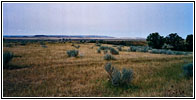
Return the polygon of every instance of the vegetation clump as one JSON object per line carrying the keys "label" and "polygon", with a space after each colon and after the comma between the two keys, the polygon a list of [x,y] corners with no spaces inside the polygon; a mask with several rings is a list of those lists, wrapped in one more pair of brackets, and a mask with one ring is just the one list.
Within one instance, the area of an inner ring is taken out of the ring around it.
{"label": "vegetation clump", "polygon": [[133,73],[132,69],[127,69],[123,68],[123,70],[121,72],[113,66],[112,67],[111,63],[107,63],[105,66],[105,69],[109,76],[109,81],[113,82],[112,83],[112,85],[117,86],[124,85],[128,85],[133,79]]}
{"label": "vegetation clump", "polygon": [[120,54],[119,53],[116,49],[112,48],[110,48],[110,53],[116,55]]}
{"label": "vegetation clump", "polygon": [[97,53],[101,53],[101,50],[99,49],[97,49]]}
{"label": "vegetation clump", "polygon": [[104,46],[100,46],[100,49],[103,50],[108,50],[112,47]]}
{"label": "vegetation clump", "polygon": [[79,53],[79,51],[77,50],[68,50],[67,53],[68,57],[77,57]]}
{"label": "vegetation clump", "polygon": [[164,40],[165,40],[163,36],[160,36],[158,32],[153,33],[149,34],[146,40],[147,40],[149,46],[153,48],[159,49],[163,46],[164,42]]}
{"label": "vegetation clump", "polygon": [[190,64],[185,64],[183,67],[184,76],[188,78],[192,77],[193,75],[193,63],[188,63]]}
{"label": "vegetation clump", "polygon": [[131,46],[128,51],[137,52],[147,52],[152,49],[153,48],[151,48],[147,46]]}
{"label": "vegetation clump", "polygon": [[115,60],[116,58],[109,54],[107,54],[104,56],[104,60]]}
{"label": "vegetation clump", "polygon": [[153,49],[148,52],[156,54],[162,54],[175,55],[185,55],[190,54],[188,52],[176,51],[167,50],[161,49]]}
{"label": "vegetation clump", "polygon": [[3,68],[6,69],[8,68],[8,64],[10,60],[11,61],[14,56],[13,53],[9,52],[10,51],[5,51],[3,54]]}
{"label": "vegetation clump", "polygon": [[99,50],[100,48],[100,50],[104,50],[104,53],[107,53],[107,50],[110,50],[110,53],[116,55],[120,54],[119,53],[117,50],[111,47],[105,46],[100,46]]}
{"label": "vegetation clump", "polygon": [[148,46],[149,46],[155,49],[166,49],[180,51],[193,51],[193,36],[192,34],[188,35],[187,34],[186,40],[185,40],[176,33],[172,33],[166,36],[167,37],[160,36],[158,32],[154,32],[156,33],[152,33],[148,35],[146,40],[148,44]]}
{"label": "vegetation clump", "polygon": [[175,55],[185,55],[190,54],[188,52],[178,51],[174,51],[163,49],[152,49],[151,47],[145,46],[131,46],[128,50],[128,51],[137,52],[147,52],[156,54],[160,54]]}

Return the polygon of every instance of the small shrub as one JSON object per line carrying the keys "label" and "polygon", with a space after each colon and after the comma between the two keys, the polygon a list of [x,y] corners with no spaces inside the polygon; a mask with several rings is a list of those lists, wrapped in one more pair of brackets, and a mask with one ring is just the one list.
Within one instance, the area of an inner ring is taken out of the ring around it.
{"label": "small shrub", "polygon": [[117,50],[122,51],[122,48],[120,46],[116,48],[119,49]]}
{"label": "small shrub", "polygon": [[112,80],[111,80],[113,85],[115,86],[119,86],[121,82],[121,74],[119,70],[115,69],[114,68],[112,75]]}
{"label": "small shrub", "polygon": [[193,63],[188,63],[190,64],[185,64],[183,67],[184,76],[188,78],[192,77],[193,75]]}
{"label": "small shrub", "polygon": [[9,61],[11,61],[14,56],[13,53],[9,52],[10,51],[5,51],[3,54],[3,68],[6,68],[4,69],[8,68],[7,63],[8,65]]}
{"label": "small shrub", "polygon": [[147,52],[153,48],[147,46],[143,46],[143,48],[142,52]]}
{"label": "small shrub", "polygon": [[103,50],[108,50],[112,47],[104,46],[100,46],[100,49]]}
{"label": "small shrub", "polygon": [[69,57],[77,57],[79,53],[78,50],[71,50],[67,51],[68,58]]}
{"label": "small shrub", "polygon": [[109,81],[113,82],[112,83],[112,85],[117,86],[123,85],[127,85],[132,81],[133,77],[133,71],[131,69],[127,69],[123,68],[122,72],[121,72],[111,65],[111,63],[107,63],[105,66],[105,69],[109,76]]}
{"label": "small shrub", "polygon": [[124,68],[123,67],[122,74],[122,83],[124,84],[128,84],[133,78],[133,72],[130,68],[129,70]]}
{"label": "small shrub", "polygon": [[136,52],[137,48],[135,46],[131,46],[128,50],[129,51]]}
{"label": "small shrub", "polygon": [[159,50],[157,49],[151,49],[153,50],[149,51],[150,53],[159,54]]}
{"label": "small shrub", "polygon": [[109,75],[109,80],[113,79],[112,78],[112,75],[114,68],[111,64],[112,63],[108,63],[105,65],[105,69]]}
{"label": "small shrub", "polygon": [[98,48],[97,53],[101,53],[101,50],[99,49]]}
{"label": "small shrub", "polygon": [[115,59],[112,55],[108,54],[107,53],[104,57],[104,60],[115,60]]}
{"label": "small shrub", "polygon": [[112,48],[110,48],[110,53],[116,55],[120,54],[119,53],[116,49]]}
{"label": "small shrub", "polygon": [[187,53],[179,51],[175,51],[174,54],[177,55],[185,55]]}
{"label": "small shrub", "polygon": [[175,54],[170,50],[168,50],[167,49],[166,54],[171,55]]}

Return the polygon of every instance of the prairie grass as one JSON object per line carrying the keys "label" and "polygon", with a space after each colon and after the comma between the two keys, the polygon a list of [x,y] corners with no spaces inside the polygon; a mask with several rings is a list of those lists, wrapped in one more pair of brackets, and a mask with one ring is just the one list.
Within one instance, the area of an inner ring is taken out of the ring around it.
{"label": "prairie grass", "polygon": [[[9,51],[21,57],[14,57],[9,63],[9,65],[25,66],[29,66],[29,67],[11,70],[3,69],[3,97],[24,97],[28,96],[33,97],[76,97],[103,97],[101,96],[108,97],[154,97],[177,96],[185,96],[189,97],[193,96],[193,78],[188,79],[182,76],[183,71],[182,69],[182,65],[193,61],[193,55],[174,55],[154,54],[138,52],[127,52],[123,50],[129,47],[122,47],[122,51],[119,51],[119,55],[115,55],[116,60],[110,61],[112,64],[120,70],[123,68],[131,68],[134,72],[134,79],[132,80],[132,84],[124,87],[116,87],[112,86],[110,82],[108,82],[107,72],[105,71],[104,66],[108,61],[103,60],[105,53],[97,53],[98,46],[93,43],[88,43],[80,44],[79,55],[83,55],[76,58],[67,56],[66,51],[69,50],[76,49],[69,43],[56,43],[54,44],[50,43],[46,43],[47,48],[42,48],[39,44],[33,43],[35,44],[28,44],[24,46],[19,45],[11,47],[4,47],[2,51]],[[173,93],[174,90],[184,91],[178,94]],[[108,46],[113,47],[111,45],[102,44]]]}

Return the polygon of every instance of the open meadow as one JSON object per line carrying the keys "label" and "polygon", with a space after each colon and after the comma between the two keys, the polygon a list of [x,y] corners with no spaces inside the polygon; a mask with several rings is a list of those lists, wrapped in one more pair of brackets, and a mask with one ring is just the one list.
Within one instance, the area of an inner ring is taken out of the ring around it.
{"label": "open meadow", "polygon": [[[7,51],[12,52],[14,55],[13,59],[8,63],[9,69],[3,69],[3,96],[6,97],[174,97],[193,97],[193,78],[188,78],[184,77],[183,72],[183,65],[189,63],[193,62],[193,54],[183,55],[178,55],[156,54],[151,53],[147,52],[128,52],[129,46],[123,46],[118,55],[113,55],[115,58],[115,60],[104,60],[104,56],[107,54],[102,49],[100,53],[96,52],[100,46],[97,46],[96,43],[77,43],[71,42],[45,42],[44,45],[40,45],[38,42],[21,45],[6,46],[4,42],[3,51]],[[108,62],[109,62],[119,70],[121,70],[124,68],[131,68],[133,71],[133,78],[130,84],[123,86],[113,86],[108,78],[108,74],[104,67]],[[79,52],[78,57],[68,57],[67,52],[69,50],[78,50]],[[101,44],[101,46],[106,46],[111,47],[117,50],[117,46],[110,44]],[[77,48],[72,44],[81,46]]]}

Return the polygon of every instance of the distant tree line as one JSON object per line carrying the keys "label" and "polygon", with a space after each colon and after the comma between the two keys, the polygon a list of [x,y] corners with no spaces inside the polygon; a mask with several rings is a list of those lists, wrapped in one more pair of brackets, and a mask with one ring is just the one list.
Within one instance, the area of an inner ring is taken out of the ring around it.
{"label": "distant tree line", "polygon": [[95,43],[108,44],[117,45],[130,46],[130,45],[135,46],[146,46],[147,45],[146,41],[142,41],[132,40],[90,40],[89,43]]}
{"label": "distant tree line", "polygon": [[153,48],[160,49],[168,49],[180,51],[193,51],[193,36],[192,34],[188,35],[187,34],[186,40],[185,40],[176,33],[172,33],[165,37],[161,36],[160,36],[158,32],[154,32],[156,33],[152,33],[148,35],[146,40],[147,40],[148,45]]}

